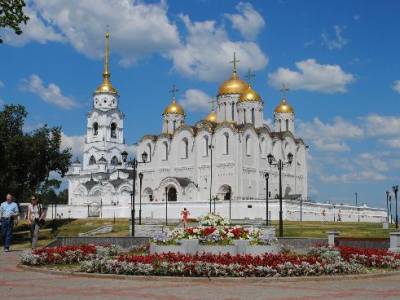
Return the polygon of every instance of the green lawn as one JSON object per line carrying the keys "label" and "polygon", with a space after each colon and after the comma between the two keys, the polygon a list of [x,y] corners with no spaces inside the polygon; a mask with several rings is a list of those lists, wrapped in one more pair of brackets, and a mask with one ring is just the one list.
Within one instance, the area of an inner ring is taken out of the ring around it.
{"label": "green lawn", "polygon": [[[327,237],[326,232],[334,230],[341,232],[340,236],[346,237],[369,238],[388,238],[390,232],[395,230],[393,225],[390,230],[382,230],[382,224],[378,223],[369,223],[317,222],[304,222],[284,221],[284,237]],[[117,219],[114,224],[113,219],[81,219],[77,220],[60,220],[47,222],[44,229],[41,230],[39,243],[40,247],[48,244],[53,240],[55,236],[76,236],[80,233],[86,232],[104,225],[113,225],[113,231],[102,236],[128,236],[129,232],[129,228],[128,219]],[[26,221],[21,221],[15,228],[14,233],[14,249],[22,249],[30,247],[29,240],[29,227]],[[278,223],[274,220],[273,224],[278,231]]]}

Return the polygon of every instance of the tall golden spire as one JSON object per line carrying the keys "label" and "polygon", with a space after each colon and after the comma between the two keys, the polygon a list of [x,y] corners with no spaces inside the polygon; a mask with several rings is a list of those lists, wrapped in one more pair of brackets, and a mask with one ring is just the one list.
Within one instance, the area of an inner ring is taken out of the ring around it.
{"label": "tall golden spire", "polygon": [[236,59],[236,54],[237,53],[233,52],[233,60],[229,63],[232,63],[233,67],[233,72],[232,70],[233,76],[236,76],[237,72],[237,63],[241,61],[239,60]]}
{"label": "tall golden spire", "polygon": [[110,79],[111,73],[110,75],[109,68],[109,61],[110,47],[109,43],[110,35],[108,31],[107,31],[105,35],[105,47],[104,62],[103,77],[103,81],[101,85],[96,89],[95,93],[109,93],[116,94],[118,93],[116,89],[112,86]]}

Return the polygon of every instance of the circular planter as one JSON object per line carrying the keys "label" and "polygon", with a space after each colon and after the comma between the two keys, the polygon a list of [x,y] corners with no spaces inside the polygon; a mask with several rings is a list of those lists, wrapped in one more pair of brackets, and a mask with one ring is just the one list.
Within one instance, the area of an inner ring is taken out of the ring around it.
{"label": "circular planter", "polygon": [[199,245],[198,248],[198,253],[205,253],[217,255],[221,254],[225,254],[236,255],[237,253],[237,249],[235,245]]}
{"label": "circular planter", "polygon": [[180,253],[184,254],[185,252],[185,248],[181,245],[158,245],[154,243],[151,243],[150,246],[150,254],[154,254],[171,253]]}
{"label": "circular planter", "polygon": [[267,254],[265,253],[272,254],[277,254],[281,251],[280,250],[278,245],[250,245],[246,247],[245,254],[250,255],[254,255],[252,256]]}

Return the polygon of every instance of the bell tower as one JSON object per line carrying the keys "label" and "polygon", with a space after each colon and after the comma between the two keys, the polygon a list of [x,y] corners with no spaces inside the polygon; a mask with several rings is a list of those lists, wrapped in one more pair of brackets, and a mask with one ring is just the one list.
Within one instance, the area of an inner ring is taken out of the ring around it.
{"label": "bell tower", "polygon": [[110,80],[111,74],[109,69],[110,51],[110,34],[106,31],[105,38],[105,43],[104,64],[102,78],[102,82],[93,93],[93,108],[88,114],[86,136],[84,148],[83,163],[83,170],[88,169],[94,171],[98,169],[100,160],[102,165],[106,164],[106,169],[114,168],[122,163],[121,152],[125,150],[126,146],[123,133],[123,126],[124,114],[120,111],[118,106],[119,102],[119,96],[118,92],[113,86]]}

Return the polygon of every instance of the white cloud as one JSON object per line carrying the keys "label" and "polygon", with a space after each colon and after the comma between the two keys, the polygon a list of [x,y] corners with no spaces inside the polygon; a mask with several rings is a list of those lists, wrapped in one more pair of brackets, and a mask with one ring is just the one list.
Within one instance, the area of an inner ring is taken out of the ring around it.
{"label": "white cloud", "polygon": [[349,173],[338,175],[321,175],[320,178],[323,182],[341,182],[346,183],[358,181],[379,181],[386,180],[387,176],[383,174],[377,172],[371,171],[361,171],[359,172]]}
{"label": "white cloud", "polygon": [[355,14],[353,17],[353,18],[355,21],[359,21],[361,17],[359,14]]}
{"label": "white cloud", "polygon": [[307,59],[307,60],[296,62],[297,72],[286,68],[280,68],[276,71],[268,75],[271,85],[277,88],[281,87],[284,84],[293,90],[304,90],[314,92],[319,92],[331,94],[336,93],[345,93],[347,90],[347,85],[355,81],[354,75],[344,72],[339,65],[319,64],[315,59]]}
{"label": "white cloud", "polygon": [[350,151],[350,147],[343,140],[360,139],[364,137],[364,130],[359,126],[353,124],[337,116],[332,123],[324,123],[318,118],[314,118],[312,122],[300,122],[298,126],[298,134],[307,141],[310,141],[319,151],[341,152]]}
{"label": "white cloud", "polygon": [[41,78],[37,74],[33,74],[27,79],[23,80],[21,88],[26,91],[30,92],[40,97],[44,101],[48,103],[53,104],[61,108],[66,109],[70,109],[79,105],[76,101],[71,98],[63,95],[60,88],[56,84],[52,83],[48,84],[48,86],[45,86]]}
{"label": "white cloud", "polygon": [[397,81],[394,81],[392,86],[393,90],[400,94],[400,80],[395,80]]}
{"label": "white cloud", "polygon": [[322,40],[322,44],[328,48],[330,50],[334,50],[341,49],[346,45],[348,44],[348,40],[343,37],[342,34],[345,28],[344,26],[336,25],[333,27],[334,31],[334,38],[330,38],[326,33],[322,33],[321,36]]}
{"label": "white cloud", "polygon": [[372,114],[363,118],[366,124],[365,124],[368,135],[373,136],[383,136],[396,135],[400,135],[400,117],[394,116],[387,116]]}
{"label": "white cloud", "polygon": [[180,18],[184,23],[188,33],[184,42],[176,49],[171,51],[174,67],[177,71],[185,75],[199,78],[206,81],[215,81],[225,79],[230,72],[231,68],[228,62],[232,59],[233,52],[236,52],[237,57],[240,61],[239,66],[239,70],[243,71],[249,68],[256,70],[263,69],[269,60],[256,43],[252,42],[240,41],[235,42],[229,39],[227,32],[223,27],[217,25],[215,21],[192,22],[189,17],[181,14]]}
{"label": "white cloud", "polygon": [[121,58],[120,62],[124,65],[130,65],[143,56],[155,53],[162,53],[176,47],[179,43],[179,34],[176,27],[167,17],[167,7],[164,0],[159,3],[149,4],[136,0],[72,0],[68,1],[60,0],[37,0],[31,6],[30,20],[23,34],[19,37],[13,36],[14,44],[18,43],[23,44],[30,41],[35,41],[43,43],[47,41],[64,41],[69,43],[79,52],[93,58],[98,58],[103,55],[104,43],[104,33],[108,24],[110,28],[112,43],[111,51],[118,54]]}
{"label": "white cloud", "polygon": [[4,85],[3,81],[0,80],[0,88],[4,87]]}
{"label": "white cloud", "polygon": [[389,147],[393,148],[400,149],[400,137],[396,138],[381,139],[379,140],[381,143]]}
{"label": "white cloud", "polygon": [[239,2],[235,7],[239,14],[224,14],[232,23],[232,27],[238,30],[245,39],[251,40],[255,40],[261,30],[265,25],[265,22],[263,18],[260,13],[256,11],[250,3]]}
{"label": "white cloud", "polygon": [[70,148],[74,161],[74,157],[81,157],[83,153],[85,136],[83,135],[69,136],[62,132],[61,137],[61,149],[65,149]]}
{"label": "white cloud", "polygon": [[183,99],[179,100],[183,107],[189,111],[209,111],[211,106],[209,102],[210,102],[212,98],[202,91],[197,89],[190,89],[185,91]]}
{"label": "white cloud", "polygon": [[17,35],[11,30],[6,30],[4,36],[4,42],[11,45],[19,47],[33,41],[43,44],[54,41],[57,42],[64,42],[65,38],[62,33],[56,32],[56,30],[51,23],[45,22],[41,14],[34,8],[30,5],[25,8],[25,12],[30,18],[26,25],[22,24],[21,28],[23,32],[21,35]]}

